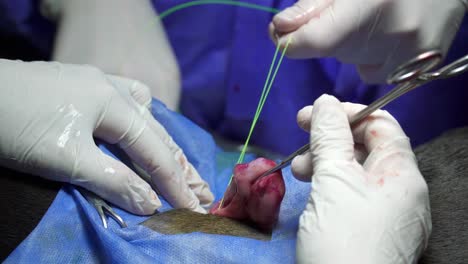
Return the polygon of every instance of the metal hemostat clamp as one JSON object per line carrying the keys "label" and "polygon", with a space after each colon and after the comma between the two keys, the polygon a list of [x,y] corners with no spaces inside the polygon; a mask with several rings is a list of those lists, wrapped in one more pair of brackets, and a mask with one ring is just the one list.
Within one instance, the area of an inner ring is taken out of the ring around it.
{"label": "metal hemostat clamp", "polygon": [[122,228],[126,228],[128,226],[127,225],[119,215],[101,198],[95,194],[91,192],[80,187],[77,187],[77,188],[81,194],[85,197],[85,199],[93,205],[97,211],[100,217],[103,224],[104,228],[108,227],[106,214],[115,220]]}
{"label": "metal hemostat clamp", "polygon": [[[375,111],[410,91],[415,89],[429,82],[440,79],[447,79],[462,74],[468,70],[468,54],[436,71],[429,72],[442,61],[442,54],[437,50],[432,50],[422,53],[399,67],[391,74],[387,80],[388,84],[398,85],[385,95],[374,102],[349,119],[351,128],[356,125]],[[278,165],[262,174],[257,180],[285,167],[297,156],[305,153],[311,148],[309,143],[300,148],[290,155],[281,161]]]}

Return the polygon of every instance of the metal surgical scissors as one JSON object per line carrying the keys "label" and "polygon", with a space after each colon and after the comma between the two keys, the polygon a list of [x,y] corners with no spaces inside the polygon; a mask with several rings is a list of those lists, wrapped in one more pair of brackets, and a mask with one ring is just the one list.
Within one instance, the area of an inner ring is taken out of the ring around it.
{"label": "metal surgical scissors", "polygon": [[[385,95],[372,103],[349,119],[351,128],[356,125],[370,114],[408,92],[429,82],[440,79],[446,79],[463,73],[468,70],[468,54],[436,71],[429,72],[442,61],[442,55],[440,51],[436,50],[433,50],[422,53],[414,58],[397,68],[387,79],[388,84],[398,85]],[[296,156],[301,155],[309,150],[311,144],[306,144],[287,157],[276,166],[262,174],[259,178],[266,176],[287,166]]]}

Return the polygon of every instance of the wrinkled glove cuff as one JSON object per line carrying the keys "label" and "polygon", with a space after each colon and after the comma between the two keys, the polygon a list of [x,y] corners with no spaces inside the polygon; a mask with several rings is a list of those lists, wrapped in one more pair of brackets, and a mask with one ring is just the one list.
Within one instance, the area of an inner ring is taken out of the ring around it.
{"label": "wrinkled glove cuff", "polygon": [[64,1],[65,0],[41,0],[40,5],[40,11],[43,16],[53,21],[57,21],[59,18],[62,12]]}

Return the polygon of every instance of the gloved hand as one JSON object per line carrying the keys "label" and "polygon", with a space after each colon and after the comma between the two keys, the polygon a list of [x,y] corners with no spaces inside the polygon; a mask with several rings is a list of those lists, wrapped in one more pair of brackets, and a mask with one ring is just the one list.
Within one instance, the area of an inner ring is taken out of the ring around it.
{"label": "gloved hand", "polygon": [[281,36],[279,40],[280,45],[285,45],[288,37],[292,38],[286,54],[294,58],[335,57],[344,63],[355,64],[362,79],[367,82],[373,83],[384,82],[388,76],[392,72],[400,65],[424,51],[436,48],[445,56],[452,42],[466,11],[466,0],[394,0],[390,1],[380,0],[299,0],[296,4],[276,15],[270,25],[270,34],[273,40],[278,43],[274,34]]}
{"label": "gloved hand", "polygon": [[152,116],[148,109],[151,102],[149,88],[136,81],[119,77],[106,75],[94,67],[45,62],[28,63],[17,61],[0,60],[0,157],[0,165],[41,176],[48,179],[76,184],[135,214],[151,214],[162,205],[156,194],[148,183],[122,163],[102,153],[93,141],[93,136],[112,144],[118,144],[140,168],[145,170],[151,177],[150,181],[174,207],[188,208],[200,212],[206,212],[199,204],[210,204],[214,198],[206,182],[202,180],[197,172],[163,127]]}
{"label": "gloved hand", "polygon": [[52,59],[63,63],[88,64],[98,67],[105,72],[141,81],[150,87],[152,96],[157,98],[166,104],[172,110],[177,110],[181,92],[181,85],[180,74],[176,59],[168,41],[161,22],[153,8],[149,0],[102,0],[98,1],[92,0],[67,1],[62,0],[43,0],[43,12],[50,17],[57,19],[59,26]]}
{"label": "gloved hand", "polygon": [[299,263],[415,263],[427,245],[432,227],[427,186],[418,168],[417,162],[408,139],[395,119],[386,111],[377,111],[351,130],[348,119],[365,106],[340,102],[333,97],[325,95],[315,101],[314,106],[302,109],[298,115],[299,124],[310,132],[311,152],[293,160],[292,169],[297,178],[312,181],[312,190],[305,210],[300,218],[297,245],[297,259]]}

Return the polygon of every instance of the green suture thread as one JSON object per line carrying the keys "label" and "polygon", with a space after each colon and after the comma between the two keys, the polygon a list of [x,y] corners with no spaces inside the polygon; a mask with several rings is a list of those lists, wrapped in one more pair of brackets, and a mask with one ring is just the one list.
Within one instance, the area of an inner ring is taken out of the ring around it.
{"label": "green suture thread", "polygon": [[279,44],[276,48],[269,70],[267,77],[265,81],[259,101],[249,132],[245,143],[241,151],[240,156],[237,162],[237,164],[242,163],[246,152],[247,146],[249,142],[255,126],[258,120],[260,113],[269,91],[268,87],[270,78],[273,68],[279,49]]}
{"label": "green suture thread", "polygon": [[[270,80],[271,73],[279,50],[280,45],[277,45],[275,53],[265,82],[256,112],[253,120],[245,143],[243,147],[239,158],[236,164],[240,164],[243,160],[245,156],[246,150],[255,126],[259,118],[261,112],[266,101],[266,99],[270,91],[278,71],[286,52],[292,38],[289,38],[283,50],[280,58],[274,72]],[[224,200],[224,195],[218,207],[218,209],[222,207]],[[234,175],[231,175],[230,180],[227,187],[229,187],[232,181]]]}
{"label": "green suture thread", "polygon": [[278,13],[281,11],[278,9],[267,7],[260,5],[242,2],[237,1],[225,0],[198,0],[196,1],[192,1],[185,3],[177,5],[159,14],[160,19],[163,19],[173,13],[182,9],[184,9],[190,7],[199,5],[216,4],[244,7],[272,13]]}
{"label": "green suture thread", "polygon": [[[248,145],[255,126],[259,118],[261,112],[266,101],[266,99],[270,91],[278,71],[286,52],[292,38],[289,38],[282,52],[281,56],[275,69],[272,75],[273,68],[281,45],[277,45],[272,62],[270,66],[269,70],[259,101],[247,138],[245,143],[240,154],[237,164],[243,162]],[[162,20],[168,16],[175,12],[189,7],[201,5],[213,4],[217,4],[235,6],[243,7],[273,13],[275,14],[280,12],[280,9],[271,8],[260,5],[236,1],[226,0],[198,0],[177,5],[159,14],[159,18]],[[224,199],[224,195],[219,206],[220,209],[223,205]],[[231,183],[234,175],[231,176],[228,186],[228,188]]]}
{"label": "green suture thread", "polygon": [[270,66],[269,72],[266,79],[259,102],[248,136],[241,152],[241,155],[237,163],[242,163],[245,155],[247,147],[254,129],[264,105],[267,97],[270,91],[278,71],[290,42],[290,38],[289,38],[284,48],[281,56],[279,60],[270,82],[271,73],[280,47],[278,44],[272,62]]}

